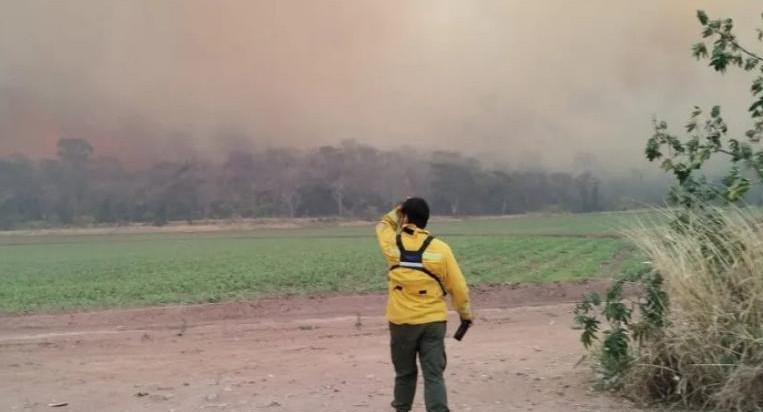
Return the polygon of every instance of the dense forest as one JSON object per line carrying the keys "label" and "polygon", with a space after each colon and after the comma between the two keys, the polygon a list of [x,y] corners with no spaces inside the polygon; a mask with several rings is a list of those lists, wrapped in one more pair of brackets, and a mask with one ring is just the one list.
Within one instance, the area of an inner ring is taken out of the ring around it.
{"label": "dense forest", "polygon": [[171,221],[265,217],[300,217],[343,216],[361,218],[375,217],[400,199],[413,194],[429,198],[434,213],[449,215],[491,215],[546,211],[586,212],[626,208],[659,201],[664,187],[633,172],[628,178],[606,180],[589,171],[577,173],[547,172],[539,170],[513,170],[508,167],[487,166],[477,159],[450,152],[422,152],[410,149],[387,151],[350,141],[336,146],[325,146],[311,150],[271,149],[258,152],[233,151],[223,160],[215,162],[207,160],[165,161],[142,167],[126,167],[116,158],[96,156],[94,147],[85,139],[63,139],[58,142],[58,156],[54,159],[35,160],[19,155],[0,158],[0,228],[140,222],[161,225]]}

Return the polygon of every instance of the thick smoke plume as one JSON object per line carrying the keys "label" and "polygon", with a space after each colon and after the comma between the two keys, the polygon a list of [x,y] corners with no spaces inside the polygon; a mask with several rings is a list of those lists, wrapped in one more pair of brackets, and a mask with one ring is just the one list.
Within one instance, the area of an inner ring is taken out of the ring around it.
{"label": "thick smoke plume", "polygon": [[657,113],[679,126],[691,105],[725,104],[729,111],[745,112],[747,80],[732,75],[722,78],[690,58],[689,47],[699,36],[694,11],[705,7],[712,15],[733,17],[751,41],[762,8],[759,1],[661,0],[624,1],[446,0],[252,0],[96,1],[3,0],[0,5],[0,155],[21,152],[36,156],[53,156],[58,138],[86,138],[100,153],[135,162],[227,153],[231,149],[260,149],[273,146],[311,147],[351,140],[389,149],[408,146],[431,150],[456,150],[478,155],[489,153],[495,161],[562,169],[594,158],[603,167],[642,164],[641,147],[650,130],[650,118]]}

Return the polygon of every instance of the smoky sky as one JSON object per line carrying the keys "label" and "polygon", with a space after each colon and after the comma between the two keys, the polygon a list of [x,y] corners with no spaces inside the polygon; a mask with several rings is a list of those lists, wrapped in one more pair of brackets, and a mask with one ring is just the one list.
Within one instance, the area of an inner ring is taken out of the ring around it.
{"label": "smoky sky", "polygon": [[457,150],[515,164],[530,161],[561,169],[583,158],[613,167],[642,165],[641,149],[655,115],[668,120],[678,132],[693,105],[723,104],[732,121],[732,132],[743,134],[750,78],[736,72],[721,76],[690,57],[690,45],[700,37],[695,12],[701,7],[714,16],[734,17],[741,38],[760,51],[755,35],[763,8],[759,1],[661,0],[252,0],[244,1],[222,0],[0,0],[0,154],[19,152],[35,156],[53,156],[57,138],[82,137],[92,141],[98,153],[132,159],[183,157],[192,153],[220,154],[235,148],[312,147],[352,139],[382,148],[412,147],[428,150]]}

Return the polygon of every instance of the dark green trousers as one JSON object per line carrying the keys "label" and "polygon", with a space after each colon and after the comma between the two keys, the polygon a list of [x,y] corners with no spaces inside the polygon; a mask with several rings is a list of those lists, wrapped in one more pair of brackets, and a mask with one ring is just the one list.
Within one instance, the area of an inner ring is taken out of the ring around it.
{"label": "dark green trousers", "polygon": [[426,412],[448,412],[446,388],[443,375],[447,363],[446,359],[444,339],[446,331],[446,322],[435,322],[418,325],[400,325],[390,324],[391,346],[392,361],[396,372],[393,406],[398,412],[407,412],[411,410],[415,395],[418,372],[416,360],[418,356],[423,372]]}

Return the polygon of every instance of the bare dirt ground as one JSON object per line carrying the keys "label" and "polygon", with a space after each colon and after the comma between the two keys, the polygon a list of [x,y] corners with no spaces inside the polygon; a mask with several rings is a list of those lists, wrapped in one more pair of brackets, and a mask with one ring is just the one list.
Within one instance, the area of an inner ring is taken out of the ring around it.
{"label": "bare dirt ground", "polygon": [[[249,302],[123,310],[0,317],[0,411],[75,411],[79,412],[132,411],[282,411],[296,412],[389,411],[393,378],[386,325],[383,315],[385,296],[371,295],[262,300]],[[513,411],[636,411],[629,403],[591,390],[591,373],[587,365],[575,366],[581,357],[577,331],[571,330],[571,304],[586,290],[603,288],[604,282],[581,284],[526,285],[510,287],[478,288],[472,292],[478,320],[463,342],[447,339],[449,365],[446,374],[452,411],[496,412]],[[414,411],[424,411],[421,388]],[[457,324],[454,317],[448,328],[452,334]],[[67,402],[57,409],[48,405]]]}

